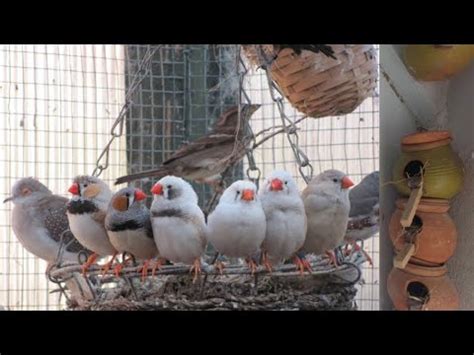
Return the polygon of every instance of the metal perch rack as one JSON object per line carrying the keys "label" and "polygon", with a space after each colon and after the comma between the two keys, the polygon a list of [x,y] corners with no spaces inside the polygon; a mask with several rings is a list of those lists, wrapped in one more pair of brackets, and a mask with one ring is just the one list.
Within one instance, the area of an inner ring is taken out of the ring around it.
{"label": "metal perch rack", "polygon": [[[292,297],[297,298],[300,292],[304,292],[308,301],[315,302],[321,295],[322,284],[325,288],[329,285],[339,292],[348,292],[357,283],[361,281],[360,266],[368,260],[361,251],[356,251],[343,257],[339,266],[335,267],[325,258],[317,256],[309,256],[312,271],[300,274],[294,264],[285,264],[275,267],[271,273],[260,265],[253,276],[247,266],[230,264],[224,268],[222,274],[214,266],[204,262],[202,268],[203,276],[194,284],[187,265],[167,265],[162,267],[152,276],[149,269],[145,280],[140,270],[143,264],[137,264],[123,268],[118,278],[111,269],[103,275],[100,266],[92,266],[86,276],[82,275],[82,266],[78,264],[66,264],[52,267],[48,272],[49,279],[59,286],[58,290],[66,297],[71,308],[108,307],[116,303],[117,310],[122,308],[124,302],[137,304],[153,302],[160,304],[169,298],[175,298],[175,306],[188,309],[199,308],[200,303],[209,301],[210,293],[214,296],[218,293],[233,294],[237,288],[241,292],[248,293],[246,297],[269,297],[269,292],[265,287],[270,283],[279,284],[279,289],[291,289]],[[266,309],[278,309],[282,306],[271,305],[270,298]],[[180,304],[175,297],[185,297]],[[70,297],[63,284],[69,289]],[[233,305],[234,310],[242,307]],[[230,287],[228,283],[239,284]],[[303,285],[304,291],[299,290]],[[210,304],[208,308],[213,308]]]}

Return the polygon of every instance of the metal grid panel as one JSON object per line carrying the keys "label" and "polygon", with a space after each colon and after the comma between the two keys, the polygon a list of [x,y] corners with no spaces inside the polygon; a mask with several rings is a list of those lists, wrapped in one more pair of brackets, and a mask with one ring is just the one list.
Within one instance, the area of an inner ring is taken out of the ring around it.
{"label": "metal grid panel", "polygon": [[[123,105],[127,86],[137,67],[137,62],[150,46],[60,46],[3,46],[0,53],[1,111],[6,117],[0,128],[4,138],[1,142],[3,171],[0,188],[6,196],[13,182],[19,177],[31,175],[37,176],[55,192],[63,194],[74,174],[92,172],[96,160],[109,138],[109,130]],[[235,56],[236,46],[194,45],[161,46],[153,58],[151,72],[133,98],[127,118],[127,136],[112,145],[109,169],[100,176],[108,181],[125,173],[127,162],[131,173],[156,166],[180,145],[205,133],[221,112],[238,101],[238,80]],[[355,113],[338,118],[308,119],[302,122],[300,136],[301,146],[310,157],[316,173],[331,167],[347,171],[357,183],[366,174],[378,168],[378,102],[375,98],[366,100]],[[19,246],[10,228],[10,206],[2,206],[0,213],[2,270],[0,288],[0,303],[13,309],[58,308],[57,296],[47,295],[50,288],[43,274],[45,266]],[[264,176],[275,168],[284,168],[292,172],[301,184],[290,148],[283,135],[272,138],[254,153]],[[280,124],[277,107],[270,101],[263,73],[256,72],[247,77],[246,88],[254,103],[264,104],[252,119],[255,132],[274,124]],[[363,309],[378,309],[378,303],[378,238],[368,242],[376,266],[363,272],[367,283],[359,294],[359,306]],[[202,205],[209,195],[209,188],[195,184]],[[286,105],[288,116],[297,119],[300,115]],[[242,166],[238,166],[230,180],[242,176]],[[142,185],[146,190],[151,184],[150,180]]]}
{"label": "metal grid panel", "polygon": [[[67,189],[75,174],[92,173],[97,157],[109,138],[110,127],[124,104],[124,46],[101,46],[81,45],[71,46],[17,45],[0,47],[0,136],[0,189],[3,199],[10,194],[11,187],[17,179],[27,176],[37,177],[55,193],[67,196]],[[44,275],[46,264],[26,251],[17,240],[10,226],[12,205],[1,205],[0,210],[0,305],[10,309],[57,309],[61,307],[57,293],[49,294],[53,288]],[[101,177],[108,181],[125,172],[125,140],[119,141],[111,147],[110,167]]]}
{"label": "metal grid panel", "polygon": [[[129,173],[139,172],[157,167],[182,145],[207,133],[216,119],[229,107],[236,105],[239,92],[236,63],[237,45],[163,45],[153,56],[150,75],[144,80],[132,104],[127,120],[127,154]],[[127,47],[127,84],[136,71],[137,64],[151,46],[136,45]],[[199,196],[199,201],[202,208],[211,194],[211,190],[207,185],[192,183]],[[146,191],[150,190],[155,181],[151,179],[138,181],[133,183]],[[230,175],[229,181],[243,176],[241,163]]]}
{"label": "metal grid panel", "polygon": [[[299,125],[300,146],[307,155],[314,169],[313,176],[325,170],[333,168],[346,172],[357,185],[363,177],[379,168],[379,97],[377,89],[375,97],[368,98],[353,112],[344,116],[328,117],[317,119],[310,118],[304,119]],[[284,134],[280,134],[268,140],[254,151],[255,160],[262,172],[262,179],[276,169],[283,169],[292,173],[301,190],[305,187],[305,183],[299,172],[290,146]],[[245,82],[245,88],[253,102],[264,105],[253,115],[251,123],[255,132],[274,126],[282,125],[277,105],[271,100],[266,75],[262,70],[251,70]],[[377,235],[365,242],[365,249],[374,261],[374,267],[365,265],[363,269],[363,277],[366,284],[360,285],[356,300],[360,310],[379,310],[379,239]],[[285,102],[285,114],[294,122],[304,116]],[[378,46],[376,46],[377,60],[378,60]]]}

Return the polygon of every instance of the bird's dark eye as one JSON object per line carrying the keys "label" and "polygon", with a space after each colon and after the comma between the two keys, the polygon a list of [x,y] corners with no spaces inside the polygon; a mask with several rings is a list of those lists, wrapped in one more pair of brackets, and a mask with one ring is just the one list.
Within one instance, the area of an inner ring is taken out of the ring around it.
{"label": "bird's dark eye", "polygon": [[285,185],[289,184],[288,183],[288,181],[285,181]]}
{"label": "bird's dark eye", "polygon": [[167,188],[170,189],[172,188],[172,185],[167,185]]}
{"label": "bird's dark eye", "polygon": [[86,183],[82,186],[84,186],[84,188],[88,186],[88,184]]}
{"label": "bird's dark eye", "polygon": [[236,193],[239,194],[240,194],[240,193],[239,189]]}
{"label": "bird's dark eye", "polygon": [[338,181],[339,180],[335,178],[334,177],[333,182],[337,183]]}
{"label": "bird's dark eye", "polygon": [[128,193],[126,193],[125,196],[128,197],[131,195]]}

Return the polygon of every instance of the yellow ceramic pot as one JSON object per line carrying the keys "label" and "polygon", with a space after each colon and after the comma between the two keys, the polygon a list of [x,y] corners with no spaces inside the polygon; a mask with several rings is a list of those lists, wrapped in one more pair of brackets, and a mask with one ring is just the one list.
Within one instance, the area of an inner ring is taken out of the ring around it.
{"label": "yellow ceramic pot", "polygon": [[474,58],[474,45],[406,45],[403,51],[403,58],[407,68],[416,79],[424,81],[438,81],[447,79],[466,68]]}
{"label": "yellow ceramic pot", "polygon": [[402,139],[402,152],[393,169],[393,177],[397,190],[403,195],[408,196],[411,191],[408,186],[406,178],[406,174],[413,175],[419,172],[420,166],[424,166],[423,173],[423,197],[449,199],[456,195],[461,189],[463,182],[463,172],[462,163],[459,158],[452,149],[450,143],[452,139],[449,131],[432,131],[412,134],[407,136]]}

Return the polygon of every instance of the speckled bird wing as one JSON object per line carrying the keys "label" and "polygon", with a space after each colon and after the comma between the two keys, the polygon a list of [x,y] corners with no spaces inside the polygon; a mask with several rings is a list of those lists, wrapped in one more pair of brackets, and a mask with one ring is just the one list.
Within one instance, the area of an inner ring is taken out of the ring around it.
{"label": "speckled bird wing", "polygon": [[59,243],[61,241],[61,237],[63,234],[63,243],[67,246],[66,250],[73,253],[83,250],[89,253],[91,253],[81,245],[77,240],[69,229],[69,224],[66,212],[66,206],[68,199],[57,195],[53,195],[39,202],[38,209],[39,213],[42,215],[45,227],[48,231],[51,238]]}

